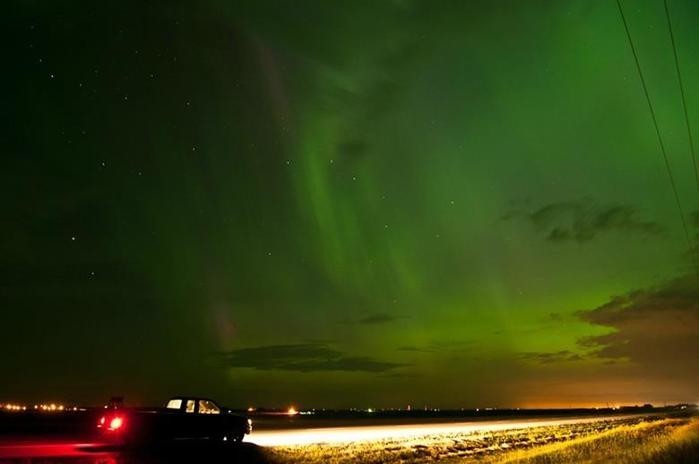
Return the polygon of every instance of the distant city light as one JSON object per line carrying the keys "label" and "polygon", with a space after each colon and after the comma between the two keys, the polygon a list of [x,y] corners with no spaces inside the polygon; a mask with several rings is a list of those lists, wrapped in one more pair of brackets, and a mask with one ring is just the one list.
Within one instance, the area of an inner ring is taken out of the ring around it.
{"label": "distant city light", "polygon": [[290,416],[293,416],[298,414],[298,412],[294,406],[292,406],[287,410],[287,414]]}
{"label": "distant city light", "polygon": [[62,404],[55,404],[57,403],[44,404],[46,403],[29,405],[7,402],[9,403],[0,403],[0,410],[9,411],[32,411],[53,412],[72,411],[85,410],[74,406],[66,406]]}

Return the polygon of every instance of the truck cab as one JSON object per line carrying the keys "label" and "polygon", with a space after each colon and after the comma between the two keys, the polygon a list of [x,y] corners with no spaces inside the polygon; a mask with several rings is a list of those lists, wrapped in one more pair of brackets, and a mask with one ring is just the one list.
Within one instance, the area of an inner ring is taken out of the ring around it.
{"label": "truck cab", "polygon": [[124,444],[145,444],[170,441],[191,440],[207,440],[212,442],[233,443],[242,441],[245,435],[251,433],[252,423],[250,419],[234,414],[230,410],[222,408],[213,400],[206,398],[179,396],[168,400],[164,408],[149,409],[143,408],[115,408],[107,411],[98,421],[97,427],[105,438],[112,442]]}

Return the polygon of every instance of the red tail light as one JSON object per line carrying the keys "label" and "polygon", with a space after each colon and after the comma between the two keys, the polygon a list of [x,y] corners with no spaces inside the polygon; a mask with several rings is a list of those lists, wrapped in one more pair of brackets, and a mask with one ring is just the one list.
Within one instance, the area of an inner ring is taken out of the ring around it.
{"label": "red tail light", "polygon": [[109,430],[116,430],[120,429],[123,425],[124,422],[122,418],[118,416],[114,416],[110,422]]}
{"label": "red tail light", "polygon": [[110,418],[103,416],[99,419],[97,427],[100,428],[105,428],[110,431],[115,431],[119,430],[123,428],[125,423],[124,419],[120,416],[113,416]]}

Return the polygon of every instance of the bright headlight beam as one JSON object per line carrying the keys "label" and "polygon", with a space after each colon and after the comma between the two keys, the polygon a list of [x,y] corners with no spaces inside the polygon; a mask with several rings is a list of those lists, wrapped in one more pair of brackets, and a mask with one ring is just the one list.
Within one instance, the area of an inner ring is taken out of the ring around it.
{"label": "bright headlight beam", "polygon": [[462,434],[500,431],[514,429],[582,423],[589,423],[607,420],[617,420],[634,416],[624,416],[565,419],[537,419],[513,421],[511,420],[480,422],[470,422],[427,424],[391,425],[336,427],[304,429],[258,431],[250,436],[249,441],[260,446],[291,446],[317,444],[325,443],[330,444],[339,444],[353,442],[367,442],[385,440],[396,440],[436,435],[457,433]]}

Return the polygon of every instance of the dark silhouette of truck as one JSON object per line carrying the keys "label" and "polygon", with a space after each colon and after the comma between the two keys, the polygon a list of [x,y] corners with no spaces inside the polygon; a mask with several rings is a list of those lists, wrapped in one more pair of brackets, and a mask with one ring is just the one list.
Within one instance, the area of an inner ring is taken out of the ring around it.
{"label": "dark silhouette of truck", "polygon": [[183,440],[208,440],[213,443],[240,443],[252,430],[252,421],[246,417],[235,414],[229,410],[220,407],[212,400],[206,398],[186,397],[174,397],[169,400],[164,408],[126,408],[120,407],[106,408],[98,420],[97,427],[103,439],[112,444],[125,445],[151,445]]}

